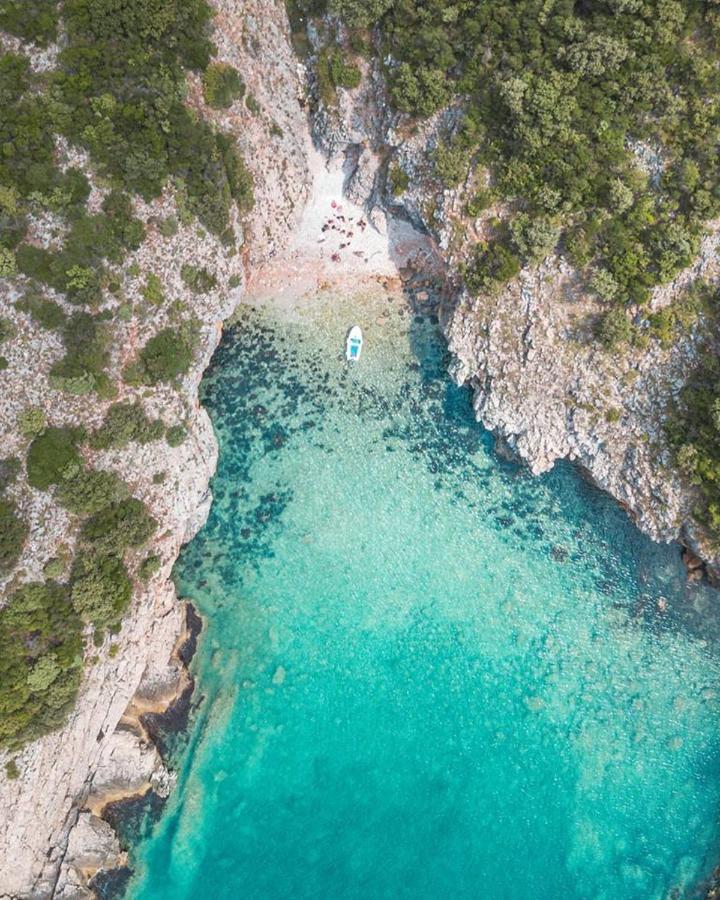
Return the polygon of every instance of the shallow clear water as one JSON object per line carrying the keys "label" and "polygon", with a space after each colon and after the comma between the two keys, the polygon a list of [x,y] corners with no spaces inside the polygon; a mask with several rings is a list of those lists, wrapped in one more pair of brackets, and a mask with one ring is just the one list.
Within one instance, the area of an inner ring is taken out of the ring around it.
{"label": "shallow clear water", "polygon": [[[209,621],[194,664],[203,700],[195,716],[178,787],[152,837],[135,849],[138,874],[128,893],[134,900],[360,898],[655,898],[687,890],[715,859],[720,791],[718,716],[720,673],[714,591],[686,585],[677,552],[643,540],[618,509],[565,466],[539,480],[494,457],[488,437],[472,420],[469,394],[448,384],[441,340],[431,319],[402,316],[398,301],[365,299],[366,345],[360,364],[348,371],[338,353],[354,312],[338,299],[299,314],[248,311],[224,339],[203,390],[222,445],[210,522],[184,553],[177,572],[181,593],[194,599]],[[386,325],[373,325],[379,303],[391,307]]]}

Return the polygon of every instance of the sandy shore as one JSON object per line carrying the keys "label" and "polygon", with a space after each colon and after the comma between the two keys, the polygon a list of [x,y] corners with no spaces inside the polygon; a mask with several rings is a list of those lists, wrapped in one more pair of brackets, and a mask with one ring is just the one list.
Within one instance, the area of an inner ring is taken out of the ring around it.
{"label": "sandy shore", "polygon": [[379,228],[371,222],[367,210],[348,200],[342,193],[348,174],[342,157],[336,157],[329,161],[310,145],[307,150],[312,184],[311,192],[300,223],[290,244],[270,261],[252,273],[247,285],[246,301],[257,305],[270,300],[291,306],[301,297],[310,296],[327,289],[352,289],[365,281],[381,277],[396,278],[400,269],[419,255],[425,256],[428,252],[428,239],[407,223],[396,220],[386,224],[383,212],[376,208],[373,216]]}

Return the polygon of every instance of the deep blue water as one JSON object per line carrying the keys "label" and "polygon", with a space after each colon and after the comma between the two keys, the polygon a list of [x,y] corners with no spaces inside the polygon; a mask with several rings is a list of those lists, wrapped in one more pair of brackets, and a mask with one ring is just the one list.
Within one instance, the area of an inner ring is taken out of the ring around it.
{"label": "deep blue water", "polygon": [[[639,534],[620,510],[565,465],[539,480],[494,456],[489,438],[473,420],[469,395],[448,382],[442,341],[431,318],[406,316],[397,302],[373,296],[362,301],[367,343],[360,364],[349,370],[340,357],[344,332],[358,312],[346,301],[331,297],[301,312],[247,310],[225,337],[202,389],[222,450],[209,524],[185,551],[176,571],[180,592],[192,598],[209,621],[194,666],[202,701],[193,719],[176,792],[151,837],[135,848],[136,876],[128,894],[134,900],[416,898],[643,898],[679,897],[708,870],[716,852],[720,783],[718,716],[719,659],[715,591],[686,583],[676,548],[656,546]],[[372,325],[380,309],[388,322]]]}

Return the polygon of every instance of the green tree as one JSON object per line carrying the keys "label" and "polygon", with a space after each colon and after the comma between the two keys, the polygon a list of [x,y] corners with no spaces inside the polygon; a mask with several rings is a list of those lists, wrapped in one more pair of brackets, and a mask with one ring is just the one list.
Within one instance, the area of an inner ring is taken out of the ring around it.
{"label": "green tree", "polygon": [[126,370],[125,377],[130,383],[137,382],[153,385],[171,380],[189,370],[193,355],[192,343],[187,330],[177,331],[165,327],[149,340],[139,353],[137,362]]}
{"label": "green tree", "polygon": [[80,535],[82,541],[101,553],[121,555],[129,547],[137,547],[143,545],[156,529],[157,524],[147,511],[144,503],[135,497],[131,497],[113,503],[93,514],[83,525]]}
{"label": "green tree", "polygon": [[19,557],[28,535],[28,526],[17,513],[17,509],[14,503],[0,496],[0,577],[7,575],[15,564]]}
{"label": "green tree", "polygon": [[232,65],[217,62],[209,64],[203,75],[203,90],[205,99],[208,105],[216,109],[225,109],[230,108],[235,100],[242,98],[245,91],[245,87],[238,71]]}
{"label": "green tree", "polygon": [[84,516],[93,515],[103,509],[129,497],[130,493],[128,485],[113,472],[99,470],[85,471],[80,472],[75,476],[60,483],[55,490],[55,497],[58,502],[74,514]]}
{"label": "green tree", "polygon": [[46,429],[31,442],[27,455],[27,468],[28,482],[37,489],[46,490],[52,485],[77,475],[81,468],[81,460],[77,447],[80,434],[77,429],[62,427],[51,427]]}
{"label": "green tree", "polygon": [[79,554],[74,563],[71,581],[71,596],[74,609],[85,620],[99,627],[103,627],[118,622],[130,602],[132,587],[126,568],[122,560],[114,555]]}
{"label": "green tree", "polygon": [[632,334],[631,324],[624,309],[620,307],[613,307],[602,316],[597,327],[597,336],[603,345],[608,348],[612,348],[628,341]]}

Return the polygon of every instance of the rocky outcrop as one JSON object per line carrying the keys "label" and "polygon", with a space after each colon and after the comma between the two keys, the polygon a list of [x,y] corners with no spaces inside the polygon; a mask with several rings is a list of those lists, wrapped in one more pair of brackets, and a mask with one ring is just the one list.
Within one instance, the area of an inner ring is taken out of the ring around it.
{"label": "rocky outcrop", "polygon": [[[189,439],[174,449],[161,442],[95,454],[92,464],[116,470],[145,502],[160,526],[150,551],[161,557],[161,568],[146,587],[137,590],[111,655],[108,640],[87,670],[77,702],[64,727],[13,755],[20,777],[10,780],[4,774],[8,755],[0,757],[0,898],[89,898],[88,880],[99,866],[118,863],[117,844],[96,815],[101,800],[167,781],[161,762],[139,728],[127,727],[137,708],[160,709],[174,698],[183,679],[182,666],[174,652],[185,621],[185,609],[177,600],[169,573],[182,545],[202,526],[211,503],[208,485],[216,465],[217,447],[209,418],[198,403],[198,384],[221,335],[221,325],[242,298],[247,270],[275,253],[292,231],[308,188],[302,72],[292,50],[284,7],[255,0],[216,0],[218,56],[238,66],[257,105],[238,102],[229,111],[206,113],[235,135],[255,176],[255,208],[243,223],[233,222],[242,255],[190,224],[168,239],[152,224],[176,210],[171,191],[151,204],[136,202],[136,214],[147,223],[148,238],[130,261],[135,272],[158,274],[168,295],[186,305],[198,322],[195,364],[177,391],[160,387],[143,398],[149,415],[185,423]],[[11,368],[19,377],[1,399],[0,420],[12,427],[20,410],[31,404],[44,407],[49,423],[71,415],[93,428],[101,421],[105,406],[48,392],[47,383],[29,374],[49,367],[63,350],[54,337],[37,337],[27,319],[13,311],[13,295],[0,298],[19,328]],[[49,506],[45,495],[29,490],[15,498],[34,528],[21,562],[21,579],[40,578],[43,563],[73,536],[66,516]],[[124,321],[110,369],[116,375],[138,346],[173,313],[157,309],[151,322],[136,316]],[[217,278],[217,288],[201,297],[192,294],[179,276],[182,262],[210,268]],[[141,303],[142,277],[124,274],[123,284],[128,302]],[[4,437],[4,453],[24,453],[20,439],[9,430]],[[86,158],[67,147],[68,162],[88,168]],[[193,84],[188,102],[202,103],[198,83]]]}
{"label": "rocky outcrop", "polygon": [[[696,361],[703,321],[666,348],[653,339],[645,347],[606,351],[591,337],[602,308],[564,257],[556,254],[527,269],[496,295],[471,296],[462,288],[461,267],[469,248],[485,235],[485,222],[500,211],[495,206],[477,221],[469,221],[464,207],[482,173],[470,174],[467,184],[446,191],[432,173],[431,157],[441,135],[455,128],[458,113],[450,108],[417,128],[390,112],[379,72],[366,69],[362,87],[342,96],[336,111],[320,110],[313,123],[319,144],[333,150],[343,147],[353,164],[348,183],[355,199],[371,211],[381,209],[392,218],[402,217],[431,236],[446,265],[446,288],[441,320],[453,358],[451,377],[472,389],[477,420],[496,435],[505,452],[524,462],[536,475],[549,470],[558,459],[569,459],[583,469],[597,485],[619,501],[641,529],[657,541],[681,541],[708,564],[711,574],[720,574],[720,550],[692,517],[699,498],[695,489],[676,468],[665,435],[667,417]],[[653,293],[651,308],[656,311],[679,297],[697,279],[717,280],[720,270],[720,228],[713,222],[693,265]],[[388,173],[396,166],[407,176],[408,187],[395,196]]]}
{"label": "rocky outcrop", "polygon": [[[134,260],[140,270],[156,272],[169,292],[189,306],[200,323],[196,363],[177,394],[158,389],[147,401],[150,414],[185,418],[190,437],[179,449],[147,445],[122,454],[110,450],[95,460],[125,476],[161,524],[155,549],[163,566],[147,587],[137,592],[112,656],[100,647],[96,664],[89,667],[76,708],[64,728],[26,748],[16,759],[20,777],[12,782],[0,773],[0,899],[90,897],[89,880],[100,867],[124,862],[116,841],[97,815],[107,801],[152,787],[167,792],[172,781],[140,723],[141,714],[161,709],[187,686],[176,647],[186,618],[169,577],[179,549],[203,525],[211,500],[208,487],[218,452],[210,423],[197,401],[198,382],[219,339],[221,324],[242,298],[244,282],[287,243],[309,192],[307,121],[304,107],[304,71],[292,51],[284,7],[259,0],[216,0],[218,57],[240,68],[254,104],[237,103],[227,111],[205,111],[219,126],[235,133],[256,176],[255,209],[242,226],[247,234],[240,256],[190,226],[168,240],[149,225],[149,238]],[[693,493],[673,469],[663,438],[663,413],[680,388],[696,349],[691,335],[667,351],[656,345],[615,358],[586,341],[597,309],[563,259],[554,257],[527,271],[495,297],[472,298],[455,286],[464,243],[482,232],[482,223],[463,222],[463,191],[445,191],[432,179],[427,152],[456,117],[452,109],[413,132],[388,108],[380,75],[366,65],[364,83],[354,92],[340,92],[338,109],[319,109],[313,120],[318,146],[345,164],[345,191],[404,260],[394,235],[400,221],[431,235],[449,267],[443,323],[454,358],[453,377],[472,386],[477,417],[536,472],[546,471],[559,458],[570,457],[629,509],[641,527],[658,540],[684,539],[701,556],[714,560],[712,550],[690,524]],[[40,497],[30,497],[23,508],[35,527],[23,561],[27,577],[37,577],[42,564],[67,536],[68,523],[61,515],[53,520]],[[14,422],[20,407],[42,405],[52,422],[56,400],[27,378],[1,400],[1,420]],[[218,288],[200,301],[181,284],[180,262],[209,266],[218,276]],[[35,347],[28,323],[20,319],[18,350],[34,365],[50,366],[62,351],[50,341]],[[128,321],[113,363],[117,372],[144,337],[143,321]],[[138,203],[137,213],[147,222],[174,210],[170,193],[152,204]],[[409,189],[397,196],[389,189],[388,167],[397,164],[409,177]],[[718,245],[710,238],[698,268],[714,277]],[[104,410],[88,410],[77,400],[77,414],[96,425]],[[437,265],[433,247],[414,248],[416,265],[422,265],[423,253]],[[188,103],[202,105],[200,84],[193,81]],[[130,300],[137,300],[141,286],[139,279],[125,284]],[[691,273],[656,299],[664,303]],[[165,471],[162,485],[151,477]]]}

